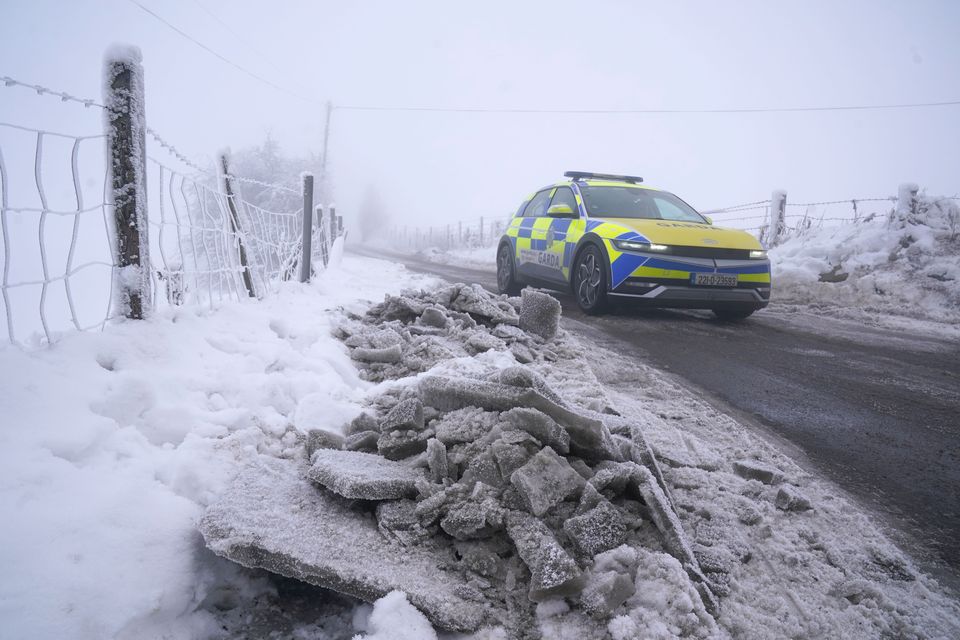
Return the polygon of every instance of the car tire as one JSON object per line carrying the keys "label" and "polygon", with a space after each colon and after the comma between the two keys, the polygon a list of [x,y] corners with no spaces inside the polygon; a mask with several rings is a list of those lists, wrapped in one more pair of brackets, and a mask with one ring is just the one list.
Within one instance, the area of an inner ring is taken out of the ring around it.
{"label": "car tire", "polygon": [[606,263],[599,249],[590,243],[577,256],[571,276],[573,294],[579,308],[588,315],[597,315],[606,311],[608,307]]}
{"label": "car tire", "polygon": [[721,307],[712,309],[713,313],[719,320],[726,321],[736,321],[745,319],[751,315],[757,310],[753,305],[741,305],[739,306]]}
{"label": "car tire", "polygon": [[511,245],[507,244],[501,244],[497,254],[497,283],[499,293],[511,296],[516,296],[520,295],[521,286],[516,280],[514,259]]}

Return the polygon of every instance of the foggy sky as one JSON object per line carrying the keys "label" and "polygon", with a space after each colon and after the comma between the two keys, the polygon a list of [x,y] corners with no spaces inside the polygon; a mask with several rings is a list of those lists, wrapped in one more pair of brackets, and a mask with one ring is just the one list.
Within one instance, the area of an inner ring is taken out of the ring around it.
{"label": "foggy sky", "polygon": [[[338,105],[577,109],[792,107],[960,100],[960,3],[952,2],[515,2],[267,2],[196,0],[141,0],[146,6],[232,61],[307,99],[266,86],[189,42],[126,0],[0,0],[0,74],[99,100],[103,52],[113,42],[135,43],[144,53],[148,123],[192,158],[207,162],[220,148],[259,144],[269,131],[290,153],[320,152],[325,100]],[[391,214],[401,222],[441,222],[510,214],[525,195],[571,169],[634,173],[704,209],[767,198],[772,189],[785,188],[791,201],[883,196],[895,193],[898,182],[915,181],[937,195],[960,192],[960,106],[910,110],[752,114],[580,115],[363,112],[335,110],[331,134],[330,167],[335,198],[348,222],[368,185],[375,185]],[[100,113],[20,88],[0,88],[0,120],[72,133],[99,133]],[[234,36],[202,8],[206,7],[243,37]]]}

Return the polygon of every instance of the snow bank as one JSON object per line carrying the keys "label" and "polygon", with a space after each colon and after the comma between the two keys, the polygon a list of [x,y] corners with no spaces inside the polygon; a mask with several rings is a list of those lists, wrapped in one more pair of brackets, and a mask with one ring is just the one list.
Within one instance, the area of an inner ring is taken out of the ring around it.
{"label": "snow bank", "polygon": [[960,205],[956,199],[921,196],[913,213],[872,216],[858,223],[795,234],[770,252],[774,280],[773,291],[774,301],[830,308],[855,309],[862,312],[905,316],[952,324],[960,322]]}
{"label": "snow bank", "polygon": [[119,323],[101,334],[73,334],[48,349],[26,352],[11,346],[0,346],[0,469],[0,567],[0,638],[190,638],[215,636],[219,629],[210,610],[267,588],[205,550],[195,525],[200,515],[231,479],[239,462],[263,456],[284,458],[302,450],[303,435],[295,423],[300,420],[313,428],[339,429],[343,416],[357,412],[368,384],[359,377],[343,345],[331,337],[331,309],[340,305],[359,311],[367,307],[358,297],[378,298],[414,281],[399,267],[383,262],[346,257],[341,268],[328,271],[312,285],[289,284],[277,296],[261,302],[228,304],[215,313],[184,307],[160,312],[147,321]]}

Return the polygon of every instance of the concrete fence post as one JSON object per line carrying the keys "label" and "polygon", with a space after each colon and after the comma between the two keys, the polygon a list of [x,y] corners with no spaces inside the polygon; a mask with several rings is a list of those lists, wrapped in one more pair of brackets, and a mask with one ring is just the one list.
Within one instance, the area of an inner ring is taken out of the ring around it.
{"label": "concrete fence post", "polygon": [[314,176],[310,173],[305,172],[302,176],[303,208],[302,231],[300,266],[300,282],[305,283],[310,281],[311,271],[312,235],[313,196],[314,184]]}
{"label": "concrete fence post", "polygon": [[785,212],[787,193],[785,190],[774,190],[771,195],[770,213],[769,240],[770,246],[776,246],[781,240],[786,229]]}
{"label": "concrete fence post", "polygon": [[113,206],[113,248],[115,263],[114,273],[116,297],[114,302],[121,314],[130,319],[143,319],[151,299],[151,289],[146,184],[146,126],[144,106],[144,80],[141,53],[136,47],[117,47],[109,52],[106,58],[105,107],[106,129],[111,187],[109,200]]}

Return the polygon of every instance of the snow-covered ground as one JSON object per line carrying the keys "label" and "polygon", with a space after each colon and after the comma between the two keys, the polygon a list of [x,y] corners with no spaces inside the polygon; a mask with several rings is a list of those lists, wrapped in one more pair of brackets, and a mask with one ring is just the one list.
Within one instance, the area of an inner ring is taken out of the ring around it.
{"label": "snow-covered ground", "polygon": [[[394,380],[375,385],[365,381],[332,330],[342,319],[336,308],[362,314],[373,300],[406,287],[430,287],[435,283],[388,262],[351,257],[309,286],[288,284],[277,296],[261,302],[227,305],[214,312],[182,307],[144,321],[115,324],[100,334],[75,334],[44,350],[0,349],[0,466],[0,567],[0,638],[217,638],[225,610],[240,611],[274,589],[261,574],[244,571],[206,550],[195,526],[205,508],[223,494],[238,468],[262,457],[287,459],[302,455],[302,434],[313,427],[337,431]],[[686,576],[678,561],[654,548],[637,550],[636,592],[605,628],[612,639],[695,637],[866,637],[960,638],[960,609],[889,540],[872,520],[830,484],[801,469],[784,454],[659,371],[609,353],[593,354],[589,360],[564,356],[587,349],[575,335],[563,332],[538,370],[561,395],[597,407],[608,405],[638,422],[660,459],[683,524],[705,571],[728,577],[716,626],[700,624]],[[390,594],[372,606],[346,603],[325,623],[298,628],[296,637],[428,640],[440,637],[401,594]],[[588,638],[597,625],[561,599],[540,603],[535,614],[546,639]],[[509,352],[493,350],[472,358],[462,356],[439,364],[442,371],[478,372],[516,364]],[[780,476],[773,484],[744,476],[743,468],[771,469]],[[784,487],[813,508],[802,508],[778,496]],[[496,629],[479,633],[476,638],[506,640]]]}
{"label": "snow-covered ground", "polygon": [[854,315],[880,322],[897,322],[896,317],[917,319],[957,327],[960,323],[960,208],[957,200],[922,196],[918,200],[918,212],[901,218],[893,213],[855,223],[794,234],[770,252],[773,268],[775,301],[842,316]]}
{"label": "snow-covered ground", "polygon": [[0,521],[0,638],[208,638],[216,629],[211,615],[201,603],[224,582],[244,584],[230,564],[205,551],[194,526],[204,508],[222,489],[241,461],[260,454],[283,456],[286,450],[301,447],[296,433],[317,423],[338,425],[356,412],[369,384],[360,379],[344,347],[330,335],[335,307],[363,311],[362,299],[377,299],[402,287],[429,281],[391,264],[347,257],[339,269],[331,270],[309,286],[288,284],[278,295],[256,303],[228,304],[213,313],[193,306],[163,312],[146,321],[114,324],[104,332],[67,335],[53,347],[29,351],[0,345]]}

